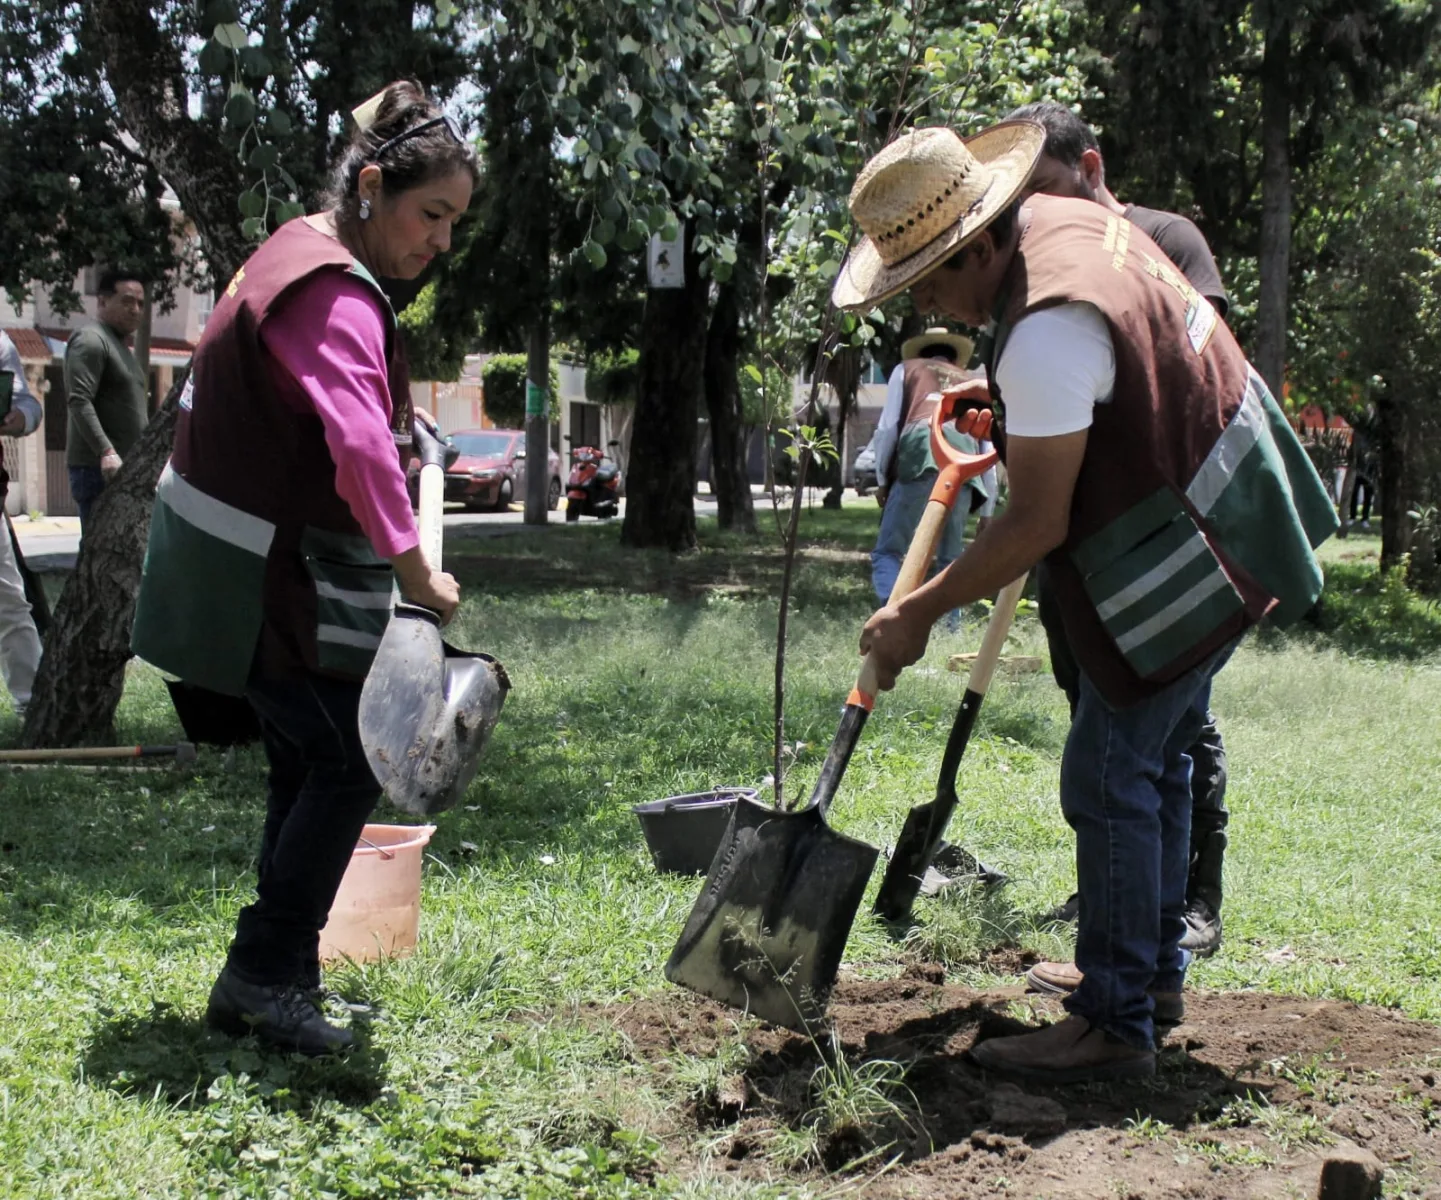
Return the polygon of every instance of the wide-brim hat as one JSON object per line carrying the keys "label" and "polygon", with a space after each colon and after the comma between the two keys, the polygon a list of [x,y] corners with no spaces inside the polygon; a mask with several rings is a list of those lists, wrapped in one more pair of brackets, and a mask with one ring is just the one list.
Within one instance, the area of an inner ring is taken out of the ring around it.
{"label": "wide-brim hat", "polygon": [[896,138],[865,165],[852,190],[848,206],[863,236],[844,261],[833,289],[833,301],[841,309],[873,306],[907,289],[972,239],[1019,197],[1044,147],[1045,129],[1035,121],[1004,121],[964,140],[950,128],[937,127],[911,131]]}
{"label": "wide-brim hat", "polygon": [[908,339],[901,345],[901,356],[903,360],[918,358],[923,350],[936,345],[946,345],[955,351],[957,364],[964,366],[969,362],[975,345],[972,339],[963,335],[953,333],[943,327],[933,327],[914,337]]}

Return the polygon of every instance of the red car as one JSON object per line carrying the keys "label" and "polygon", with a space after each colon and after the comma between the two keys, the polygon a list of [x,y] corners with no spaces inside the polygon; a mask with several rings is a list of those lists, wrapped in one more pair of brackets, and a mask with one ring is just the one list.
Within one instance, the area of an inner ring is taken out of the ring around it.
{"label": "red car", "polygon": [[[469,429],[453,432],[446,440],[460,452],[446,472],[444,497],[446,501],[463,503],[469,511],[489,508],[502,512],[512,501],[524,499],[527,462],[524,431],[492,429]],[[556,509],[562,492],[561,460],[555,450],[548,451],[548,476],[547,503],[551,510]]]}

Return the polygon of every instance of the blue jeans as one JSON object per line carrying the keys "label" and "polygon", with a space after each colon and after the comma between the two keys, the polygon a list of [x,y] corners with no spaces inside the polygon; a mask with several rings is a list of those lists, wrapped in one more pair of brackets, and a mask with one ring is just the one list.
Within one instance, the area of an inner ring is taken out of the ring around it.
{"label": "blue jeans", "polygon": [[[916,481],[891,483],[883,510],[878,538],[871,555],[873,587],[879,602],[884,605],[892,592],[905,556],[923,514],[938,473],[931,470]],[[972,491],[968,486],[963,489],[943,530],[929,577],[943,569],[962,553],[964,529],[968,518]],[[952,620],[958,620],[958,614],[952,613]]]}
{"label": "blue jeans", "polygon": [[1075,961],[1085,979],[1065,1003],[1067,1009],[1136,1047],[1152,1046],[1152,1003],[1147,990],[1180,991],[1189,957],[1181,949],[1190,849],[1192,759],[1187,754],[1208,716],[1212,680],[1235,650],[1234,641],[1152,698],[1123,710],[1111,709],[1082,670],[1076,711],[1063,755],[1061,778],[1062,811],[1076,833],[1079,915]]}
{"label": "blue jeans", "polygon": [[251,680],[245,693],[260,722],[269,768],[267,810],[258,863],[257,900],[240,912],[228,959],[230,967],[248,982],[265,985],[293,983],[319,984],[318,941],[355,846],[381,792],[366,759],[357,726],[361,684],[312,675],[289,680]]}
{"label": "blue jeans", "polygon": [[82,533],[94,502],[105,489],[106,483],[99,467],[77,466],[68,466],[68,474],[71,493],[77,504],[82,529]]}

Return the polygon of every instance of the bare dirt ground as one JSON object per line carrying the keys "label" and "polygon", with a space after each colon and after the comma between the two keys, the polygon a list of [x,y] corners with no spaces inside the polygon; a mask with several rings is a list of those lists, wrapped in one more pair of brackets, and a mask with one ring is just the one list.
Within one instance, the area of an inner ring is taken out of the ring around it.
{"label": "bare dirt ground", "polygon": [[[945,985],[940,970],[922,966],[891,982],[842,978],[829,1009],[850,1067],[881,1058],[906,1065],[904,1112],[870,1123],[831,1127],[816,1142],[818,1161],[790,1168],[813,1182],[836,1170],[857,1183],[857,1194],[889,1200],[1003,1196],[1116,1199],[1184,1196],[1202,1200],[1297,1196],[1339,1200],[1381,1194],[1375,1177],[1384,1169],[1386,1196],[1441,1197],[1441,1028],[1382,1009],[1253,993],[1189,993],[1186,1020],[1165,1046],[1154,1082],[1060,1088],[1021,1087],[987,1076],[963,1057],[976,1041],[1022,1029],[1021,1021],[1059,1016],[1055,1003],[1011,989],[981,992]],[[694,1095],[669,1132],[672,1153],[680,1159],[704,1142],[724,1170],[757,1179],[785,1174],[775,1154],[776,1130],[802,1128],[817,1110],[812,1078],[821,1059],[811,1040],[767,1026],[742,1026],[745,1051],[733,1074]],[[667,1072],[686,1056],[714,1057],[736,1040],[737,1014],[711,1002],[675,991],[594,1014],[624,1033],[637,1060]]]}

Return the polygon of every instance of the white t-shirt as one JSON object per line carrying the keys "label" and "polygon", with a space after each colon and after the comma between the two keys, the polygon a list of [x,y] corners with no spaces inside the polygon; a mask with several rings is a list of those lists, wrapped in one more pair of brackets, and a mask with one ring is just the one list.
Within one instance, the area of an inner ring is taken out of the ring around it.
{"label": "white t-shirt", "polygon": [[1094,404],[1109,402],[1115,385],[1115,355],[1109,328],[1099,310],[1089,303],[1075,302],[1039,310],[1024,317],[1014,326],[996,368],[996,379],[1005,407],[1005,428],[1009,435],[1028,437],[1058,436],[1085,430],[1092,424]]}

